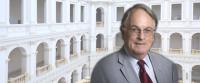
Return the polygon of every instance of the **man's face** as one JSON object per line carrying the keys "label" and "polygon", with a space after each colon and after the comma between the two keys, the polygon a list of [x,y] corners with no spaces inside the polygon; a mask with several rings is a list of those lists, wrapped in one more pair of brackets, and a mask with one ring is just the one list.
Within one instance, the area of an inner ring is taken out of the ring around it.
{"label": "man's face", "polygon": [[154,38],[155,23],[153,19],[143,10],[142,9],[138,9],[131,15],[130,26],[131,27],[127,27],[125,30],[124,38],[126,46],[127,46],[129,51],[134,54],[138,56],[139,57],[145,58],[144,57],[148,52],[153,42]]}

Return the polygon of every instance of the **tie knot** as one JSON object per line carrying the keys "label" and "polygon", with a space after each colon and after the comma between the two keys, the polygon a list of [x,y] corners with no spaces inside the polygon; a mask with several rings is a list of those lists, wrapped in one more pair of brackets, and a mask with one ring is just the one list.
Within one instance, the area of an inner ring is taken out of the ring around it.
{"label": "tie knot", "polygon": [[137,62],[140,67],[144,67],[145,61],[144,60],[140,60]]}

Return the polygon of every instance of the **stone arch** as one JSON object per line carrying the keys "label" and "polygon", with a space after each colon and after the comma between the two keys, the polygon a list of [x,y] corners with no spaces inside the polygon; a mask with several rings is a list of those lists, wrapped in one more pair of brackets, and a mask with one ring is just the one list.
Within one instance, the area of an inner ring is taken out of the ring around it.
{"label": "stone arch", "polygon": [[192,82],[197,83],[199,83],[200,81],[199,77],[200,79],[200,65],[196,65],[192,67]]}
{"label": "stone arch", "polygon": [[67,83],[65,78],[63,77],[59,79],[58,82],[59,83]]}
{"label": "stone arch", "polygon": [[77,70],[74,70],[71,75],[71,83],[76,83],[78,80],[78,74]]}
{"label": "stone arch", "polygon": [[75,36],[73,36],[72,38],[71,36],[70,43],[70,58],[77,57],[78,56],[77,53],[77,49],[76,51],[77,45],[77,40]]}
{"label": "stone arch", "polygon": [[120,32],[116,34],[115,39],[115,46],[114,44],[115,48],[116,50],[117,48],[117,50],[121,48],[123,46],[124,42],[123,38],[122,40],[122,36],[121,32]]}
{"label": "stone arch", "polygon": [[[50,68],[49,61],[50,63],[49,59],[50,55],[49,57],[49,51],[51,51],[49,48],[48,44],[46,42],[42,42],[37,46],[36,53],[36,69],[37,67],[36,71],[37,75],[39,75],[49,70]],[[41,72],[41,68],[44,68],[44,66],[46,70],[44,71],[43,69]]]}
{"label": "stone arch", "polygon": [[89,77],[89,70],[88,65],[84,64],[82,67],[82,72],[81,79],[86,79],[87,77],[88,75]]}
{"label": "stone arch", "polygon": [[173,33],[172,35],[171,33],[170,40],[170,50],[169,50],[171,54],[182,54],[183,52],[182,46],[183,48],[182,43],[182,35],[179,33]]}
{"label": "stone arch", "polygon": [[151,50],[159,53],[161,52],[161,48],[162,42],[160,33],[155,33],[154,36],[154,40]]}
{"label": "stone arch", "polygon": [[200,33],[196,33],[192,35],[192,40],[191,44],[192,42],[191,47],[192,54],[197,55],[195,54],[200,54],[200,42],[199,44],[200,40]]}
{"label": "stone arch", "polygon": [[102,51],[104,48],[104,42],[105,44],[104,39],[104,38],[103,34],[97,34],[96,39],[96,50],[98,51]]}
{"label": "stone arch", "polygon": [[96,26],[99,27],[103,27],[104,25],[104,9],[102,7],[98,7],[96,10]]}
{"label": "stone arch", "polygon": [[[19,76],[25,77],[26,74],[25,74],[27,70],[27,58],[25,57],[27,54],[24,48],[20,47],[17,47],[13,49],[9,54],[8,59],[9,59],[8,66],[8,81],[10,82],[14,81],[10,79],[12,78],[15,78]],[[23,79],[24,78],[20,79],[25,81],[25,78]]]}

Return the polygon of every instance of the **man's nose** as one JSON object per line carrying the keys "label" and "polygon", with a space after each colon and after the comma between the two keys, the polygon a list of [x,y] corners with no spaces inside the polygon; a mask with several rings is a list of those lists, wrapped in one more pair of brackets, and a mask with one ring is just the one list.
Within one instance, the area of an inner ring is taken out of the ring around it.
{"label": "man's nose", "polygon": [[138,34],[138,39],[143,40],[145,38],[145,34],[142,29]]}

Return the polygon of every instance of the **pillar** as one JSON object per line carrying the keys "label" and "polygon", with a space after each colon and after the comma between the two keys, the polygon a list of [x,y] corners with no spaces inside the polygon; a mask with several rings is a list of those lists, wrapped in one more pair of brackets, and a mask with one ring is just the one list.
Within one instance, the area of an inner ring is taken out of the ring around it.
{"label": "pillar", "polygon": [[[1,67],[0,70],[2,75],[0,77],[0,83],[7,83],[8,79],[8,64],[9,60],[7,55],[6,57],[5,53],[6,55],[6,48],[2,47],[0,47],[0,56],[1,54],[0,59],[0,63]],[[4,54],[5,56],[3,56]],[[7,54],[8,54],[8,53],[7,52]]]}
{"label": "pillar", "polygon": [[56,0],[46,0],[47,6],[46,5],[47,12],[45,16],[46,16],[46,23],[49,24],[56,23]]}
{"label": "pillar", "polygon": [[183,83],[191,83],[192,82],[191,78],[192,78],[191,74],[192,72],[192,68],[190,64],[186,64],[182,67],[183,69]]}
{"label": "pillar", "polygon": [[80,50],[81,42],[80,38],[78,39],[76,39],[76,50],[77,56],[80,56],[81,48]]}
{"label": "pillar", "polygon": [[183,48],[182,46],[184,54],[185,55],[191,55],[191,38],[189,34],[190,33],[185,33],[183,36],[183,44],[182,42]]}
{"label": "pillar", "polygon": [[168,55],[169,53],[170,42],[170,38],[168,34],[169,33],[166,33],[162,34],[162,52],[164,55]]}

